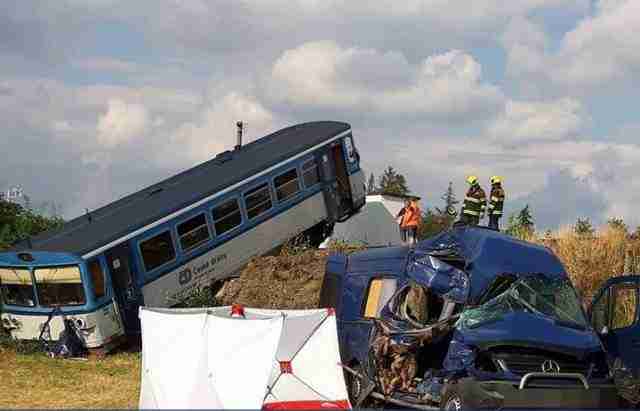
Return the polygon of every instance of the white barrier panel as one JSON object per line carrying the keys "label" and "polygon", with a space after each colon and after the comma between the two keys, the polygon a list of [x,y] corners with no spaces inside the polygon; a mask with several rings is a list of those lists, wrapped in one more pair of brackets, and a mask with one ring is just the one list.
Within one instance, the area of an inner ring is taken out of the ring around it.
{"label": "white barrier panel", "polygon": [[235,307],[233,318],[231,306],[205,309],[153,309],[141,308],[140,315],[142,326],[142,376],[140,402],[140,409],[266,409],[350,409],[339,354],[336,319],[331,310],[266,310]]}

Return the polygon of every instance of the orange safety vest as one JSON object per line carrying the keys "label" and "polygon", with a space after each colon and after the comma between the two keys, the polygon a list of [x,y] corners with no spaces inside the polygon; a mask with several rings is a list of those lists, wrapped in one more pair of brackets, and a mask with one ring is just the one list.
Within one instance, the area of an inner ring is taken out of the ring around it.
{"label": "orange safety vest", "polygon": [[411,205],[405,209],[405,213],[404,213],[401,225],[402,228],[413,227],[417,227],[419,223],[420,219],[420,214],[419,209],[415,206]]}

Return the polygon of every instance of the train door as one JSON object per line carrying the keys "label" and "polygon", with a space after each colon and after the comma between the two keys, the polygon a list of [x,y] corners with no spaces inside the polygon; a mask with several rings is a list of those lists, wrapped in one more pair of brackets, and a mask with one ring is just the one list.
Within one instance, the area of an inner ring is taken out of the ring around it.
{"label": "train door", "polygon": [[334,164],[337,186],[339,216],[343,216],[349,213],[352,207],[352,197],[351,190],[345,157],[342,144],[339,140],[331,146],[331,153]]}
{"label": "train door", "polygon": [[114,294],[127,335],[139,333],[140,329],[140,324],[138,316],[138,311],[140,294],[135,281],[131,267],[130,249],[128,243],[123,243],[106,252],[105,254],[111,277],[114,290]]}
{"label": "train door", "polygon": [[331,153],[329,149],[327,149],[319,152],[316,158],[317,163],[320,165],[319,170],[321,178],[323,182],[323,193],[327,211],[328,219],[328,223],[332,224],[338,220],[339,216],[339,212],[338,208],[339,203],[337,193],[337,184],[335,176],[335,169],[330,158]]}

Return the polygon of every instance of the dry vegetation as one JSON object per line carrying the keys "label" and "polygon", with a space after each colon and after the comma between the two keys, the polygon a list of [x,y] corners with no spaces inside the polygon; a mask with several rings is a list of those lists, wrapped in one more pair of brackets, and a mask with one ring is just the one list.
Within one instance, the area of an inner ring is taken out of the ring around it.
{"label": "dry vegetation", "polygon": [[239,278],[229,281],[219,293],[218,303],[225,305],[236,303],[251,307],[259,308],[300,309],[314,308],[318,306],[327,255],[333,252],[348,253],[362,249],[358,247],[350,247],[343,243],[332,242],[327,250],[316,250],[289,244],[282,248],[279,256],[271,256],[254,258],[242,272]]}
{"label": "dry vegetation", "polygon": [[561,230],[552,240],[540,240],[540,242],[548,246],[559,257],[569,274],[573,283],[588,304],[594,295],[606,280],[612,277],[626,273],[638,272],[640,268],[640,240],[631,237],[621,230],[607,228],[597,232],[594,236],[579,235],[568,229]]}

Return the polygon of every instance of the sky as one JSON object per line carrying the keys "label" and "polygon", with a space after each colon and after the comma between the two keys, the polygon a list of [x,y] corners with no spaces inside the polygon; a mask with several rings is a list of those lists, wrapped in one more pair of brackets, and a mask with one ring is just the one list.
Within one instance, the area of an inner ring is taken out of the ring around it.
{"label": "sky", "polygon": [[286,126],[306,121],[335,120],[350,122],[365,172],[380,175],[389,164],[405,176],[412,191],[422,197],[423,208],[441,205],[440,197],[451,180],[458,198],[464,197],[465,175],[476,174],[488,190],[491,175],[503,176],[509,213],[529,203],[538,229],[557,228],[587,217],[597,226],[611,217],[621,217],[631,226],[639,225],[640,181],[634,178],[640,163],[640,123],[636,100],[640,83],[640,1],[634,0],[376,0],[56,0],[8,0],[0,3],[0,146],[0,190],[19,184],[35,204],[55,204],[65,218],[75,217],[207,160],[235,144],[235,121],[245,121],[245,140],[255,139]]}

